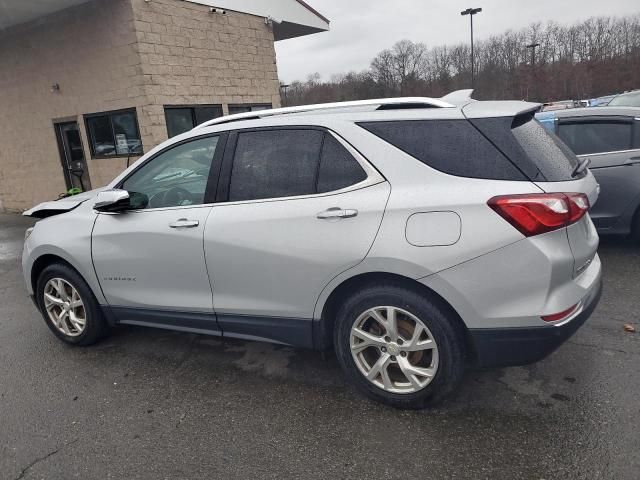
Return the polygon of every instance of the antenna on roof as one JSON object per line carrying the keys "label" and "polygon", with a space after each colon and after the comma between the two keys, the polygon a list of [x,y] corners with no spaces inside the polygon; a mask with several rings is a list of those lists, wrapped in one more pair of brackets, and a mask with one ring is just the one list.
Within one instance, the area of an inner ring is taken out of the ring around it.
{"label": "antenna on roof", "polygon": [[462,90],[458,90],[450,93],[442,97],[441,96],[441,100],[451,103],[457,104],[466,103],[473,101],[472,96],[474,89],[464,89]]}

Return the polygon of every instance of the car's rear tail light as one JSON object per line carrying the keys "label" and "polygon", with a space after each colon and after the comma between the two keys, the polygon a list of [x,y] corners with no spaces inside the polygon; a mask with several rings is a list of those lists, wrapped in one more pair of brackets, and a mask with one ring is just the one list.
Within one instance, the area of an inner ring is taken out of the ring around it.
{"label": "car's rear tail light", "polygon": [[545,193],[543,194],[523,194],[498,196],[491,198],[488,202],[489,206],[524,235],[528,237],[548,232],[562,228],[576,222],[583,217],[590,207],[588,197],[581,193]]}
{"label": "car's rear tail light", "polygon": [[540,317],[546,322],[553,322],[561,320],[568,317],[575,312],[579,304],[577,304],[565,310],[555,314],[547,315]]}

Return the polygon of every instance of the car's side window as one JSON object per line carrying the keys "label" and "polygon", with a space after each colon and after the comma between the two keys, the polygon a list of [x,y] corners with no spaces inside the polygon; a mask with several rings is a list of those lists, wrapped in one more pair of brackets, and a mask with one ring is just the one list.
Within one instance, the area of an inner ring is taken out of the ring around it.
{"label": "car's side window", "polygon": [[632,148],[632,123],[621,121],[600,120],[572,122],[567,123],[563,122],[558,125],[558,135],[573,151],[577,155],[584,155],[602,153],[626,150]]}
{"label": "car's side window", "polygon": [[229,201],[240,201],[306,195],[316,193],[315,180],[324,132],[317,130],[294,129],[290,130],[280,129],[239,133],[234,158],[229,191]]}
{"label": "car's side window", "polygon": [[339,190],[366,180],[367,174],[354,157],[330,134],[317,129],[276,129],[271,130],[239,132],[234,156],[229,188],[229,202],[309,195]]}
{"label": "car's side window", "polygon": [[339,190],[364,181],[367,177],[366,173],[354,157],[330,134],[326,134],[322,149],[322,153],[318,177],[317,189],[318,193],[324,193]]}
{"label": "car's side window", "polygon": [[138,194],[136,198],[145,197],[148,201],[146,208],[162,208],[203,204],[210,171],[219,138],[218,135],[199,139],[178,145],[160,154],[142,166],[124,181],[121,187],[133,194]]}

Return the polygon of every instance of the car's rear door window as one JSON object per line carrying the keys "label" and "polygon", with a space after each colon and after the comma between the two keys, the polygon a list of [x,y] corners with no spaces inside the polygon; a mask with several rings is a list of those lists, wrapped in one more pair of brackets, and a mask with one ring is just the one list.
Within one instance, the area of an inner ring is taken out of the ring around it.
{"label": "car's rear door window", "polygon": [[359,163],[339,141],[330,133],[320,129],[289,128],[279,128],[251,131],[242,131],[238,133],[229,182],[228,202],[243,201],[310,195],[340,190],[361,182],[367,179],[367,174]]}
{"label": "car's rear door window", "polygon": [[354,157],[331,134],[326,134],[323,145],[317,184],[318,193],[322,193],[340,190],[364,181],[367,177],[366,173]]}
{"label": "car's rear door window", "polygon": [[633,124],[629,121],[624,121],[604,120],[592,119],[594,120],[566,121],[561,122],[558,127],[558,136],[578,155],[584,155],[620,151],[632,148],[632,128]]}
{"label": "car's rear door window", "polygon": [[324,133],[319,130],[290,129],[242,132],[238,134],[230,182],[229,201],[241,201],[306,195],[316,193],[316,176]]}

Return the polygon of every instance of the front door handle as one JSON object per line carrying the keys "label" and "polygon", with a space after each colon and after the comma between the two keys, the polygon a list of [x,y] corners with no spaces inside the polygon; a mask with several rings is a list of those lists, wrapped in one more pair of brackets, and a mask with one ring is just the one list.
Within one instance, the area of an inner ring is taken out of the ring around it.
{"label": "front door handle", "polygon": [[624,165],[629,166],[631,166],[640,164],[640,156],[635,156],[637,157],[632,157],[628,159],[628,160],[624,162]]}
{"label": "front door handle", "polygon": [[338,207],[334,207],[326,210],[317,214],[317,219],[333,219],[352,218],[358,216],[358,211],[354,209],[342,209]]}
{"label": "front door handle", "polygon": [[169,224],[169,227],[172,228],[176,229],[181,228],[194,228],[199,226],[199,221],[197,220],[189,220],[185,218],[183,218]]}

